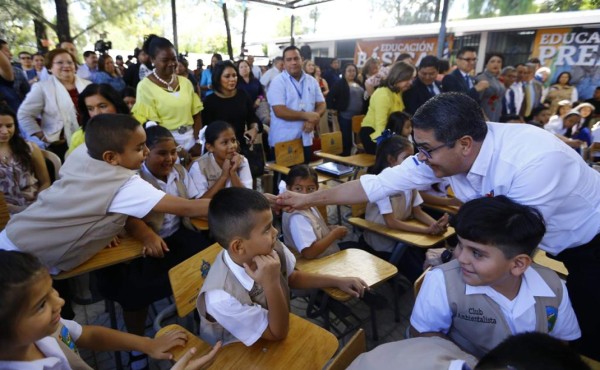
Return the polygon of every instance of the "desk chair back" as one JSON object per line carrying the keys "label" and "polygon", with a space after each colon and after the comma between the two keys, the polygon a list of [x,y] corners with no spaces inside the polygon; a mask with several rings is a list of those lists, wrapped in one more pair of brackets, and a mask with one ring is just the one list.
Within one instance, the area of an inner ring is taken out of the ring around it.
{"label": "desk chair back", "polygon": [[7,204],[5,200],[4,193],[0,192],[0,231],[4,230],[4,229],[10,218],[10,215],[8,209]]}
{"label": "desk chair back", "polygon": [[424,270],[424,271],[415,281],[413,285],[414,293],[415,298],[416,298],[420,290],[424,280],[425,276],[432,268],[430,265],[428,268]]}
{"label": "desk chair back", "polygon": [[302,139],[293,140],[284,142],[276,143],[274,148],[275,154],[275,163],[282,166],[287,167],[291,167],[298,164],[304,163],[304,154],[303,150]]}
{"label": "desk chair back", "polygon": [[352,128],[354,145],[356,148],[358,153],[359,152],[364,152],[364,148],[361,142],[359,134],[362,124],[363,118],[364,120],[365,115],[357,115],[352,117]]}
{"label": "desk chair back", "polygon": [[211,266],[215,260],[218,253],[223,250],[219,244],[215,243],[207,248],[184,261],[169,270],[169,280],[171,285],[178,314],[181,317],[185,317],[196,308],[196,301],[201,288]]}
{"label": "desk chair back", "polygon": [[323,152],[332,154],[339,155],[343,152],[342,135],[340,131],[336,131],[328,133],[321,134],[321,149]]}
{"label": "desk chair back", "polygon": [[45,150],[41,150],[42,153],[46,161],[51,182],[52,183],[59,179],[59,171],[61,167],[62,163],[60,158],[55,153]]}
{"label": "desk chair back", "polygon": [[363,329],[359,329],[346,344],[340,351],[332,360],[326,370],[343,370],[347,368],[360,354],[366,352],[366,341],[365,334]]}
{"label": "desk chair back", "polygon": [[360,131],[362,124],[363,119],[364,121],[365,115],[357,115],[352,117],[352,131],[354,134],[358,134]]}

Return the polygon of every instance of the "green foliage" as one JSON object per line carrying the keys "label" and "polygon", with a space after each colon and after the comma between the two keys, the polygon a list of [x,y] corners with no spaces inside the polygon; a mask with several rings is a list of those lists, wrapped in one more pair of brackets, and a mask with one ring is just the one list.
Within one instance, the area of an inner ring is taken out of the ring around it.
{"label": "green foliage", "polygon": [[26,51],[33,52],[37,52],[33,23],[32,19],[27,12],[10,1],[0,0],[0,38],[8,42],[13,52]]}
{"label": "green foliage", "polygon": [[[276,37],[285,37],[290,36],[291,30],[291,18],[287,17],[279,21],[276,28]],[[295,16],[294,21],[294,35],[301,35],[307,33],[307,28],[303,25],[302,18],[298,16]]]}
{"label": "green foliage", "polygon": [[389,20],[392,21],[393,26],[398,26],[411,24],[428,23],[433,22],[435,16],[436,4],[436,0],[371,0],[372,9],[383,9]]}
{"label": "green foliage", "polygon": [[534,13],[538,10],[533,0],[469,0],[469,14],[468,18],[485,18],[489,17],[528,14]]}
{"label": "green foliage", "polygon": [[600,8],[600,0],[546,0],[541,4],[540,9],[543,12],[575,11],[578,10],[589,10],[596,9]]}

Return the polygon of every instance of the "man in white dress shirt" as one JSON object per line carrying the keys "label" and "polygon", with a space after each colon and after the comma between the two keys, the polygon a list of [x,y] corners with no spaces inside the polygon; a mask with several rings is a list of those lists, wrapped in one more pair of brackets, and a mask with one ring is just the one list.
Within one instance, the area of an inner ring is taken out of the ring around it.
{"label": "man in white dress shirt", "polygon": [[466,95],[458,93],[445,93],[432,98],[417,111],[413,118],[414,141],[419,153],[395,167],[386,169],[379,175],[363,175],[360,180],[349,182],[333,188],[308,194],[286,193],[280,195],[277,201],[280,206],[294,208],[330,204],[351,204],[369,201],[373,202],[405,190],[423,188],[444,178],[449,181],[458,199],[464,202],[483,196],[505,195],[518,203],[535,207],[542,213],[547,224],[547,231],[539,247],[562,260],[569,271],[567,282],[570,297],[582,330],[579,352],[600,360],[600,316],[595,312],[600,305],[600,290],[597,285],[600,279],[600,175],[586,164],[578,154],[550,133],[529,125],[508,125],[485,122],[478,104]]}

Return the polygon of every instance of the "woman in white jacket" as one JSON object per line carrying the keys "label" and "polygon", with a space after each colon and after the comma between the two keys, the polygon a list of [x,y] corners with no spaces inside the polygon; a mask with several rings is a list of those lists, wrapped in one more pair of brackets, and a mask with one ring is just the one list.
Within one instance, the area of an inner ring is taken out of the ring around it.
{"label": "woman in white jacket", "polygon": [[78,94],[91,82],[76,76],[76,63],[74,57],[66,50],[58,48],[49,52],[46,58],[46,67],[51,74],[48,80],[35,84],[19,108],[18,115],[19,124],[24,133],[42,147],[54,152],[63,159],[72,135],[79,127],[77,107]]}

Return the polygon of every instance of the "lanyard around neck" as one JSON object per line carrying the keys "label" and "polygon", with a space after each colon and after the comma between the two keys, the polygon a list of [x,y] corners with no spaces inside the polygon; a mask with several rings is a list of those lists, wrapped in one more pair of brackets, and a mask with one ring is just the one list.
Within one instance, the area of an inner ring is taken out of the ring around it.
{"label": "lanyard around neck", "polygon": [[295,79],[290,75],[289,74],[290,81],[292,85],[297,93],[297,94],[299,98],[301,102],[302,101],[302,97],[304,86],[304,81],[306,80],[302,80],[302,82],[300,85],[300,89],[298,89],[298,88],[294,82]]}

